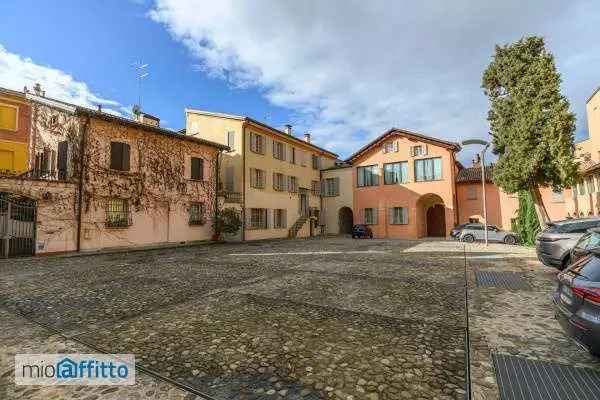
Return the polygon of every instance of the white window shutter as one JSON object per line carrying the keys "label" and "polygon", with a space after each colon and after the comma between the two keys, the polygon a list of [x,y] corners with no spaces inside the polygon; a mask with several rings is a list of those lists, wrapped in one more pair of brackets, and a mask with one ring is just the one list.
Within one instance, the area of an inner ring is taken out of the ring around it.
{"label": "white window shutter", "polygon": [[408,224],[408,208],[406,207],[402,207],[402,215],[403,219],[402,223],[407,224]]}
{"label": "white window shutter", "polygon": [[395,141],[394,142],[394,152],[398,152],[399,150],[399,141],[397,140]]}
{"label": "white window shutter", "polygon": [[388,208],[388,224],[393,224],[394,222],[394,208],[392,207],[390,208]]}
{"label": "white window shutter", "polygon": [[426,143],[423,147],[423,155],[428,155],[428,146]]}
{"label": "white window shutter", "polygon": [[339,196],[339,188],[340,182],[339,177],[335,177],[337,178],[334,178],[334,194],[335,196]]}
{"label": "white window shutter", "polygon": [[273,210],[271,209],[267,209],[266,212],[266,228],[268,229],[274,226],[273,221]]}
{"label": "white window shutter", "polygon": [[378,219],[379,209],[377,208],[373,208],[373,213],[374,225],[377,225],[378,223]]}
{"label": "white window shutter", "polygon": [[414,157],[415,153],[414,150],[414,146],[410,146],[409,155],[412,157]]}
{"label": "white window shutter", "polygon": [[382,146],[382,151],[383,153],[387,153],[387,145],[385,142]]}
{"label": "white window shutter", "polygon": [[251,227],[251,210],[250,208],[246,208],[244,211],[245,226],[247,227]]}

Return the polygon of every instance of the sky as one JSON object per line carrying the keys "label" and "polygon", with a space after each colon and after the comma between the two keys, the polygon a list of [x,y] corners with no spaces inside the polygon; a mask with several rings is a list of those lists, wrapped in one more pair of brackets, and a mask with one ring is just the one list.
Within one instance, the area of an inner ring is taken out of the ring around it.
{"label": "sky", "polygon": [[[176,130],[184,127],[185,107],[249,116],[276,127],[291,123],[297,137],[309,131],[315,143],[345,157],[393,126],[452,141],[474,138],[489,139],[487,119],[488,101],[481,88],[481,77],[492,56],[495,44],[506,44],[527,35],[543,35],[563,78],[562,89],[577,117],[577,140],[588,136],[584,102],[600,84],[600,2],[596,0],[504,0],[500,2],[474,0],[384,1],[342,0],[255,0],[251,1],[155,0],[54,1],[4,0],[0,3],[0,86],[20,90],[39,81],[48,96],[92,107],[102,103],[104,110],[127,116],[139,95],[134,62],[149,63],[142,87],[142,110],[160,117],[162,126]],[[477,148],[469,145],[458,155],[459,160],[468,164]]]}

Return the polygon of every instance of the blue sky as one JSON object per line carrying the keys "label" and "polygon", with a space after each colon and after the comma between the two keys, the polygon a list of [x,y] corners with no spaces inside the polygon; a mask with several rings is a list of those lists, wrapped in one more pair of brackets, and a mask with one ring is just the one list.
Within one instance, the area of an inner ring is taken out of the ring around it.
{"label": "blue sky", "polygon": [[[563,76],[563,89],[578,117],[577,137],[586,136],[585,100],[600,83],[600,51],[596,48],[600,31],[600,3],[593,1],[536,0],[525,3],[519,0],[506,0],[498,4],[473,0],[433,1],[426,6],[412,2],[342,0],[294,2],[290,1],[258,0],[252,2],[185,0],[25,1],[5,0],[0,3],[0,85],[18,89],[39,80],[47,90],[47,95],[91,106],[100,103],[122,114],[137,101],[137,84],[132,63],[139,59],[149,64],[149,77],[144,81],[143,109],[160,117],[168,128],[178,129],[184,126],[184,108],[189,107],[251,116],[277,127],[291,122],[298,137],[309,130],[317,143],[345,156],[394,125],[449,140],[487,136],[487,100],[480,89],[481,73],[489,62],[495,43],[507,43],[527,34],[543,34]],[[475,149],[467,149],[458,156],[461,161],[469,161]]]}

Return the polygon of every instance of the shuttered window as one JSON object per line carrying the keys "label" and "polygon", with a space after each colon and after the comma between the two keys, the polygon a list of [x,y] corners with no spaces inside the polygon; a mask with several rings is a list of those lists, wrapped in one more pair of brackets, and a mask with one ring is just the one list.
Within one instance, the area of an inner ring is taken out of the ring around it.
{"label": "shuttered window", "polygon": [[273,142],[273,157],[280,160],[285,161],[286,157],[286,151],[285,144],[280,142],[274,141]]}
{"label": "shuttered window", "polygon": [[287,227],[286,214],[287,214],[286,209],[274,209],[273,212],[273,228],[278,229],[286,228]]}
{"label": "shuttered window", "polygon": [[316,170],[322,169],[321,168],[321,157],[320,157],[317,155],[312,155],[312,168]]}
{"label": "shuttered window", "polygon": [[264,208],[248,208],[246,216],[247,219],[246,224],[246,229],[268,229],[268,210]]}
{"label": "shuttered window", "polygon": [[200,158],[195,157],[191,157],[191,172],[190,176],[192,180],[203,180],[204,178],[204,160]]}
{"label": "shuttered window", "polygon": [[250,171],[250,186],[254,188],[264,189],[265,185],[265,171],[263,170],[251,168]]}
{"label": "shuttered window", "polygon": [[233,131],[228,131],[227,134],[227,146],[232,150],[234,149],[235,141],[235,132]]}
{"label": "shuttered window", "polygon": [[320,182],[318,181],[311,181],[311,194],[315,196],[320,196]]}
{"label": "shuttered window", "polygon": [[371,225],[377,225],[378,223],[378,218],[377,209],[373,208],[365,208],[363,211],[364,220],[364,224]]}
{"label": "shuttered window", "polygon": [[18,115],[18,108],[13,106],[9,105],[0,104],[0,129],[16,131],[18,127],[17,119]]}
{"label": "shuttered window", "polygon": [[286,184],[285,175],[284,175],[280,173],[273,173],[273,189],[277,191],[284,191],[286,190],[285,186]]}
{"label": "shuttered window", "polygon": [[415,160],[414,164],[415,172],[415,181],[419,182],[422,181],[427,181],[442,180],[442,165],[441,158],[431,158],[429,159],[425,159]]}
{"label": "shuttered window", "polygon": [[58,143],[57,170],[58,168],[58,179],[61,180],[67,179],[68,161],[68,150],[69,148],[68,141],[62,141]]}
{"label": "shuttered window", "polygon": [[288,176],[288,185],[287,185],[289,193],[294,193],[298,192],[298,178],[294,176]]}
{"label": "shuttered window", "polygon": [[111,142],[111,147],[110,168],[114,170],[126,171],[130,171],[130,145],[126,143],[118,142]]}
{"label": "shuttered window", "polygon": [[262,136],[254,133],[250,133],[250,150],[255,153],[260,154],[264,154],[265,152],[265,138]]}
{"label": "shuttered window", "polygon": [[325,197],[332,197],[339,196],[339,177],[335,177],[333,178],[327,178],[322,181],[322,184],[321,195]]}
{"label": "shuttered window", "polygon": [[394,208],[389,208],[389,214],[388,218],[389,220],[389,224],[408,224],[408,208],[404,207],[392,207]]}
{"label": "shuttered window", "polygon": [[188,211],[189,215],[189,225],[201,225],[205,224],[205,208],[204,203],[198,202],[194,202],[190,204]]}

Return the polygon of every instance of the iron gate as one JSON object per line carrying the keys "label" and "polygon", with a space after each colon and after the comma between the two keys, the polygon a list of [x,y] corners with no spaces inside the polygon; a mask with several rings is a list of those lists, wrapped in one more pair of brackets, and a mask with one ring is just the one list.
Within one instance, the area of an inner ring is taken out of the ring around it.
{"label": "iron gate", "polygon": [[34,255],[35,247],[35,234],[36,206],[34,201],[22,199],[13,198],[4,193],[0,193],[0,257],[6,258],[10,257]]}

